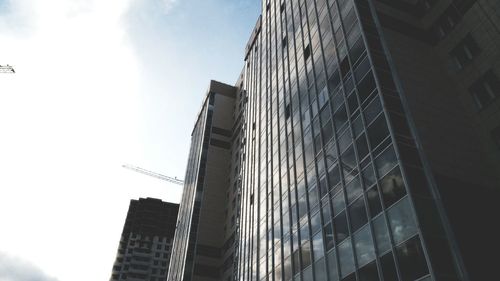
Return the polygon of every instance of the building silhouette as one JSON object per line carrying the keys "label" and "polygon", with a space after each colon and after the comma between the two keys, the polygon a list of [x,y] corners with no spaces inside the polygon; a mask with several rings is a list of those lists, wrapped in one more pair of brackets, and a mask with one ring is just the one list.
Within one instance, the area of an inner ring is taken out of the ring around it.
{"label": "building silhouette", "polygon": [[164,202],[159,199],[149,198],[141,198],[138,200],[131,200],[129,208],[121,237],[117,255],[113,268],[110,280],[164,281],[168,273],[168,268],[170,257],[172,241],[174,235],[179,205],[171,203]]}
{"label": "building silhouette", "polygon": [[[224,86],[235,98],[230,98],[212,83],[194,130],[184,192],[179,219],[182,231],[176,233],[169,280],[353,280],[449,281],[490,280],[498,278],[497,269],[499,248],[500,148],[500,21],[500,2],[492,0],[423,0],[403,1],[381,0],[263,0],[262,12],[246,47],[244,68],[235,87]],[[215,148],[221,139],[219,127],[226,131],[225,149]],[[212,237],[202,234],[205,228],[226,234]],[[229,229],[227,215],[235,216],[234,226]],[[237,207],[229,213],[220,210],[232,209],[232,197]],[[218,103],[217,97],[228,101]],[[217,193],[222,199],[209,194]]]}

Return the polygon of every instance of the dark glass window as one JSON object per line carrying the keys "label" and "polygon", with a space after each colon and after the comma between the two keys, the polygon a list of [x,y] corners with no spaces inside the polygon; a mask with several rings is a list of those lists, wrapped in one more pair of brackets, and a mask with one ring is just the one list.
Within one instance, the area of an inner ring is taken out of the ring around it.
{"label": "dark glass window", "polygon": [[367,222],[367,218],[364,200],[363,196],[358,199],[351,205],[349,207],[349,211],[351,226],[351,231],[354,232],[362,226],[366,224]]}
{"label": "dark glass window", "polygon": [[359,159],[363,159],[364,157],[368,155],[368,147],[366,139],[364,134],[362,134],[356,141],[356,145],[358,153]]}
{"label": "dark glass window", "polygon": [[313,234],[320,230],[321,228],[321,222],[319,212],[311,216],[311,231]]}
{"label": "dark glass window", "polygon": [[348,203],[350,203],[362,193],[363,191],[360,181],[360,179],[357,175],[353,180],[346,185],[346,190]]}
{"label": "dark glass window", "polygon": [[362,122],[361,117],[358,117],[357,119],[352,122],[354,134],[355,137],[358,137],[363,131],[363,126]]}
{"label": "dark glass window", "polygon": [[301,248],[302,264],[302,269],[303,269],[311,264],[311,253],[310,244],[311,243],[307,242],[303,244],[302,244]]}
{"label": "dark glass window", "polygon": [[397,159],[393,147],[391,146],[383,152],[375,159],[375,163],[379,177],[384,175],[394,167],[397,163]]}
{"label": "dark glass window", "polygon": [[329,279],[332,281],[337,281],[339,280],[338,273],[336,253],[334,249],[327,254],[327,266],[329,274]]}
{"label": "dark glass window", "polygon": [[373,262],[371,263],[366,265],[359,269],[358,274],[359,272],[359,281],[378,281],[380,280],[378,276],[378,270],[375,262]]}
{"label": "dark glass window", "polygon": [[[340,136],[338,141],[339,143],[339,149],[342,154],[348,147],[352,142],[352,137],[350,131],[351,130],[346,130],[345,133]],[[347,160],[351,160],[347,162],[350,163],[356,162],[355,161],[355,160],[351,158],[354,156],[350,156],[352,157]],[[352,164],[351,165],[352,167]]]}
{"label": "dark glass window", "polygon": [[388,128],[387,125],[386,120],[383,114],[382,113],[368,128],[368,135],[372,149],[378,146],[389,134]]}
{"label": "dark glass window", "polygon": [[410,204],[410,200],[407,196],[406,198],[402,200],[396,204],[387,211],[388,216],[390,225],[392,232],[394,243],[398,244],[409,238],[417,233],[417,228],[416,224]]}
{"label": "dark glass window", "polygon": [[397,247],[396,251],[398,258],[402,281],[412,281],[424,276],[429,273],[419,238],[420,237],[416,236],[405,243]]}
{"label": "dark glass window", "polygon": [[330,91],[331,91],[335,90],[340,83],[340,75],[337,69],[336,72],[335,70],[329,78],[328,83],[328,84]]}
{"label": "dark glass window", "polygon": [[392,252],[388,252],[388,253],[381,257],[380,261],[384,280],[398,280],[396,269]]}
{"label": "dark glass window", "polygon": [[336,132],[338,132],[346,125],[347,119],[347,114],[346,110],[345,105],[342,105],[340,109],[336,112],[334,114],[333,118]]}
{"label": "dark glass window", "polygon": [[323,138],[323,142],[326,143],[327,143],[332,139],[333,135],[333,129],[332,122],[329,120],[322,128]]}
{"label": "dark glass window", "polygon": [[324,243],[327,251],[333,248],[334,246],[333,231],[331,223],[329,223],[323,228],[324,230],[324,235],[325,239]]}
{"label": "dark glass window", "polygon": [[306,196],[302,196],[299,200],[298,207],[299,205],[299,219],[306,215],[307,211],[307,205]]}
{"label": "dark glass window", "polygon": [[347,276],[349,274],[354,271],[355,267],[354,262],[354,257],[350,239],[348,239],[341,243],[338,247],[339,258],[340,264],[340,270],[342,278]]}
{"label": "dark glass window", "polygon": [[400,169],[401,168],[397,167],[394,169],[381,179],[380,184],[383,198],[386,208],[390,207],[393,204],[403,197],[406,193],[405,188]]}
{"label": "dark glass window", "polygon": [[379,214],[381,212],[382,208],[378,191],[377,186],[374,186],[366,192],[367,199],[369,204],[370,214],[372,218]]}
{"label": "dark glass window", "polygon": [[372,164],[370,164],[362,171],[362,175],[364,183],[366,187],[369,187],[376,183],[376,179]]}
{"label": "dark glass window", "polygon": [[350,51],[352,62],[356,62],[360,59],[361,55],[365,52],[365,48],[363,40],[364,39],[360,37],[352,46],[350,49]]}
{"label": "dark glass window", "polygon": [[325,262],[325,261],[326,260],[322,259],[318,261],[314,264],[315,277],[314,280],[317,281],[326,281],[328,280],[326,271]]}
{"label": "dark glass window", "polygon": [[367,124],[371,123],[375,118],[382,110],[382,106],[378,97],[376,97],[366,108],[364,111],[365,119]]}
{"label": "dark glass window", "polygon": [[294,268],[293,267],[293,272],[296,273],[300,271],[300,253],[299,249],[298,249],[293,252],[292,256]]}
{"label": "dark glass window", "polygon": [[332,203],[334,215],[336,215],[338,214],[345,209],[345,204],[344,195],[343,191],[341,191],[334,195],[334,196],[332,199]]}
{"label": "dark glass window", "polygon": [[316,261],[318,260],[324,256],[324,250],[322,233],[320,232],[317,233],[317,234],[313,236],[312,240],[313,246],[313,252],[314,260]]}
{"label": "dark glass window", "polygon": [[472,94],[478,109],[482,109],[486,107],[492,103],[500,93],[500,82],[499,80],[493,71],[489,70],[472,85],[469,89]]}
{"label": "dark glass window", "polygon": [[343,240],[349,236],[345,211],[344,211],[334,218],[334,231],[337,243],[341,242]]}
{"label": "dark glass window", "polygon": [[387,227],[384,216],[378,216],[373,222],[373,226],[375,234],[375,239],[377,243],[377,249],[379,254],[382,254],[391,249],[391,245],[388,232]]}
{"label": "dark glass window", "polygon": [[[304,270],[302,274],[303,276],[302,281],[314,281],[313,278],[313,276],[312,267],[308,267],[308,268]],[[268,280],[272,280],[270,277]]]}
{"label": "dark glass window", "polygon": [[472,36],[469,33],[465,38],[460,41],[457,45],[450,53],[450,55],[458,69],[462,69],[464,67],[474,59],[480,52],[480,50],[476,42]]}
{"label": "dark glass window", "polygon": [[343,169],[349,172],[354,171],[357,169],[356,164],[356,160],[353,147],[352,144],[341,156],[341,161],[343,165]]}
{"label": "dark glass window", "polygon": [[370,72],[359,82],[358,87],[358,92],[360,99],[361,103],[367,99],[376,87],[375,78],[374,80],[373,74]]}
{"label": "dark glass window", "polygon": [[358,264],[358,266],[362,266],[370,262],[375,259],[375,251],[371,234],[369,226],[365,225],[362,229],[355,234],[353,236],[354,243],[355,247],[355,251]]}
{"label": "dark glass window", "polygon": [[310,208],[312,208],[318,204],[318,197],[317,190],[318,189],[314,188],[309,191],[309,204]]}
{"label": "dark glass window", "polygon": [[332,190],[340,181],[340,173],[338,165],[334,165],[328,172],[328,178],[330,186],[330,190]]}

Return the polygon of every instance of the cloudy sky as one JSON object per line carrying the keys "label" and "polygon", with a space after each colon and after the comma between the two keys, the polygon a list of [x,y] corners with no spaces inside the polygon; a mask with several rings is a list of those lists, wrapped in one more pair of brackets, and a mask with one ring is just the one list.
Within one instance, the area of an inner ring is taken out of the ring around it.
{"label": "cloudy sky", "polygon": [[260,11],[259,0],[0,0],[0,65],[9,64],[15,66],[16,74],[0,74],[0,281],[51,281],[108,280],[126,213],[130,199],[150,196],[177,203],[181,194],[180,187],[121,168],[122,164],[129,163],[170,176],[184,177],[191,130],[210,78],[233,84],[243,66],[243,50]]}

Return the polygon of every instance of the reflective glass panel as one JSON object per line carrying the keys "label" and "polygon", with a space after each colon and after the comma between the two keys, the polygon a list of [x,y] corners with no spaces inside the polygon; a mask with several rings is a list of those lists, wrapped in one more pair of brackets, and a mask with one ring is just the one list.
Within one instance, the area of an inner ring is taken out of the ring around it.
{"label": "reflective glass panel", "polygon": [[347,221],[345,211],[342,211],[338,216],[334,218],[334,231],[337,243],[341,242],[343,240],[349,236],[348,232]]}
{"label": "reflective glass panel", "polygon": [[317,260],[318,260],[324,256],[324,250],[322,233],[320,232],[317,233],[317,234],[313,236],[313,241],[312,239],[313,245],[313,254],[315,262]]}
{"label": "reflective glass panel", "polygon": [[353,204],[349,206],[349,211],[351,226],[351,231],[354,232],[362,226],[366,224],[367,222],[367,218],[364,200],[364,196],[361,196],[360,198],[356,200]]}
{"label": "reflective glass panel", "polygon": [[375,262],[373,262],[371,263],[366,265],[359,269],[358,274],[359,272],[359,281],[378,281],[380,280],[378,276],[378,270]]}
{"label": "reflective glass panel", "polygon": [[355,268],[354,263],[354,257],[350,239],[348,239],[341,243],[338,247],[339,258],[340,264],[340,270],[342,278],[353,272]]}
{"label": "reflective glass panel", "polygon": [[386,208],[390,207],[393,204],[403,197],[406,193],[405,187],[403,181],[400,169],[401,168],[397,167],[394,169],[381,179],[380,185],[381,187],[382,195]]}
{"label": "reflective glass panel", "polygon": [[391,247],[388,230],[387,231],[387,227],[384,216],[378,216],[373,222],[373,224],[375,235],[374,234],[377,244],[377,249],[379,254],[382,254],[389,250]]}
{"label": "reflective glass panel", "polygon": [[325,259],[322,259],[318,261],[314,264],[315,277],[315,281],[326,281],[328,280],[326,270],[325,263]]}
{"label": "reflective glass panel", "polygon": [[412,236],[417,233],[417,229],[415,221],[411,207],[409,203],[409,198],[407,197],[396,204],[387,211],[390,225],[392,232],[394,243],[398,244]]}
{"label": "reflective glass panel", "polygon": [[329,278],[331,281],[337,281],[339,280],[337,267],[336,252],[333,250],[327,254],[327,262],[328,266]]}
{"label": "reflective glass panel", "polygon": [[368,224],[358,231],[353,237],[355,246],[355,250],[358,263],[358,266],[362,266],[375,259],[375,251],[370,231]]}
{"label": "reflective glass panel", "polygon": [[429,273],[419,238],[420,237],[416,236],[405,243],[401,245],[396,248],[396,252],[398,257],[400,271],[402,277],[402,281],[412,281],[424,276]]}

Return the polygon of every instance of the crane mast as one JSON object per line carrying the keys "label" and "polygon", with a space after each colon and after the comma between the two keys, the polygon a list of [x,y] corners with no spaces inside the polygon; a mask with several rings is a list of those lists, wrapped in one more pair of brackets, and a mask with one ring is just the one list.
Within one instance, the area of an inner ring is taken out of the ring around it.
{"label": "crane mast", "polygon": [[175,178],[174,178],[164,175],[154,172],[144,169],[143,168],[127,164],[125,164],[121,167],[132,170],[136,172],[140,173],[157,178],[166,181],[179,185],[183,185],[185,181]]}

